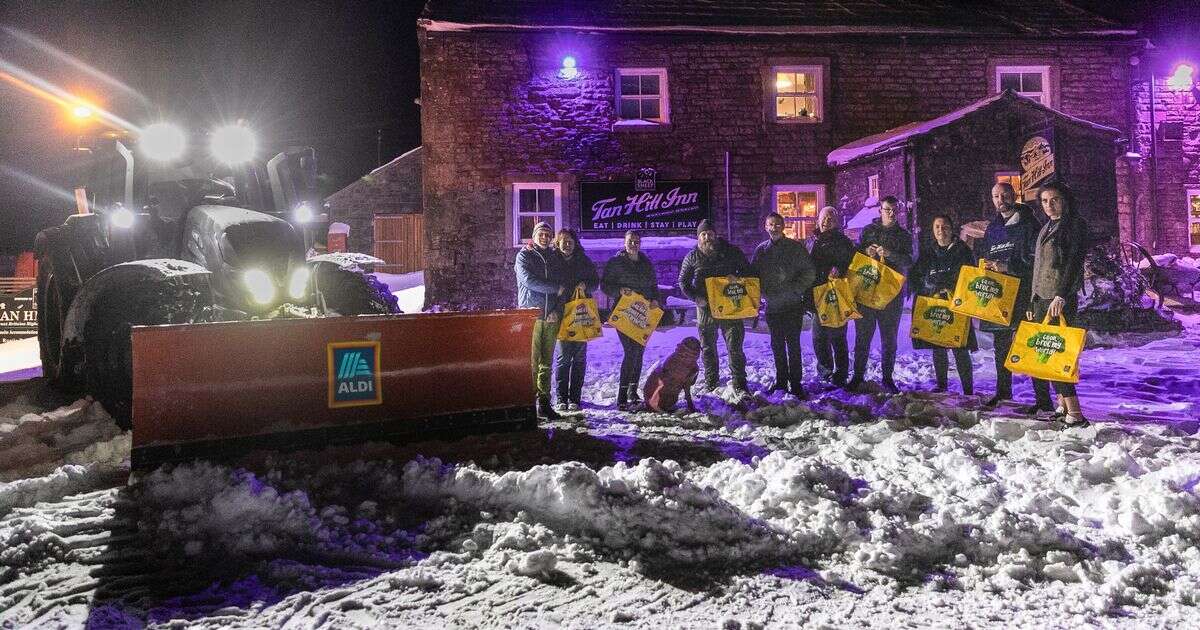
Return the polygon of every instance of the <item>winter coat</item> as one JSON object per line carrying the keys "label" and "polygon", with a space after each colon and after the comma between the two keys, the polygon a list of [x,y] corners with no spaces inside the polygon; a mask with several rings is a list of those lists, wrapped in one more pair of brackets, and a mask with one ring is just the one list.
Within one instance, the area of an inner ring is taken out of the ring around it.
{"label": "winter coat", "polygon": [[563,266],[562,275],[562,283],[567,289],[563,297],[564,301],[570,300],[574,294],[575,288],[581,282],[585,284],[585,293],[591,295],[599,287],[599,278],[595,264],[578,244],[569,259],[559,251]]}
{"label": "winter coat", "polygon": [[707,300],[707,291],[705,280],[711,277],[724,277],[730,275],[742,277],[754,277],[755,273],[742,251],[722,238],[718,238],[712,255],[704,255],[697,246],[686,255],[681,265],[678,281],[682,292],[690,299],[695,300],[702,299]]}
{"label": "winter coat", "polygon": [[1035,246],[1035,257],[1032,274],[1032,289],[1033,299],[1051,300],[1057,296],[1069,301],[1075,298],[1082,287],[1084,261],[1088,245],[1088,227],[1083,218],[1074,212],[1069,212],[1056,221],[1049,221],[1040,229]]}
{"label": "winter coat", "polygon": [[[935,242],[931,242],[921,248],[920,255],[910,270],[909,279],[911,288],[917,295],[936,296],[943,290],[952,295],[963,265],[972,266],[976,264],[975,258],[966,244],[956,238],[949,246],[943,247]],[[972,351],[977,349],[973,323],[969,323],[967,348]],[[932,349],[942,347],[917,339],[913,339],[913,347],[919,349]]]}
{"label": "winter coat", "polygon": [[784,236],[775,241],[768,239],[757,246],[753,256],[752,267],[760,279],[762,293],[766,301],[766,310],[769,314],[803,310],[809,301],[805,298],[810,294],[815,274],[815,270],[803,243]]}
{"label": "winter coat", "polygon": [[889,250],[891,255],[883,259],[884,263],[901,274],[907,275],[909,269],[913,263],[912,237],[910,233],[895,222],[890,226],[884,227],[878,218],[864,229],[861,235],[858,250],[865,254],[867,249],[871,245],[880,245]]}
{"label": "winter coat", "polygon": [[530,246],[520,250],[516,256],[515,269],[517,280],[517,305],[522,308],[536,308],[541,310],[540,318],[546,318],[552,314],[557,314],[561,305],[559,291],[564,285],[562,277],[564,264],[561,255],[552,248],[542,249],[535,246]]}
{"label": "winter coat", "polygon": [[[1012,225],[998,212],[989,223],[983,237],[975,242],[975,258],[1001,262],[1007,265],[1006,274],[1019,278],[1020,282],[1014,307],[1014,313],[1024,313],[1030,300],[1035,241],[1040,227],[1031,208],[1023,204],[1017,204],[1017,210]],[[997,330],[1014,329],[1019,325],[1020,317],[1013,317],[1012,322],[1007,326],[984,321],[980,321],[980,331],[993,332]]]}
{"label": "winter coat", "polygon": [[831,270],[835,267],[844,277],[856,250],[852,241],[839,229],[834,228],[817,234],[813,239],[810,252],[812,262],[815,268],[814,286],[825,283]]}
{"label": "winter coat", "polygon": [[601,282],[601,290],[614,301],[621,299],[621,288],[627,288],[638,293],[649,300],[660,300],[656,274],[653,265],[648,257],[639,250],[637,261],[631,260],[626,253],[622,251],[610,259],[605,265]]}
{"label": "winter coat", "polygon": [[673,410],[685,388],[689,388],[695,381],[699,372],[697,364],[701,351],[700,342],[694,337],[685,337],[677,346],[674,352],[652,370],[645,382],[643,390],[643,399],[649,408],[658,412],[669,412]]}

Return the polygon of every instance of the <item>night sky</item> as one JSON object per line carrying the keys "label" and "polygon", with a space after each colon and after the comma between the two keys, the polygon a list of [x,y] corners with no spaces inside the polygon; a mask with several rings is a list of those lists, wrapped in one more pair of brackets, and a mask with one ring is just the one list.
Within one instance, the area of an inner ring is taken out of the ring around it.
{"label": "night sky", "polygon": [[[293,143],[315,146],[328,193],[338,189],[377,165],[377,135],[382,129],[381,158],[387,160],[419,144],[418,57],[415,23],[424,0],[321,2],[239,1],[151,2],[0,0],[0,59],[92,100],[136,125],[166,118],[197,131],[242,118],[258,131],[261,146],[268,151]],[[64,164],[77,131],[60,109],[0,81],[0,254],[30,249],[37,229],[61,222],[71,206],[28,181],[28,175],[63,188],[71,181]],[[1116,17],[1145,21],[1163,40],[1180,41],[1196,36],[1197,1],[1076,2]],[[31,40],[29,35],[120,81],[116,82],[93,76]],[[1186,8],[1193,20],[1182,19]]]}

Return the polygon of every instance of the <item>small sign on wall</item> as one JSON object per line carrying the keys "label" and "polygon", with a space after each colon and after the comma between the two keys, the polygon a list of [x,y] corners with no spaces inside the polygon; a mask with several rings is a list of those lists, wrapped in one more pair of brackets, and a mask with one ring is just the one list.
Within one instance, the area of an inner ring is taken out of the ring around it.
{"label": "small sign on wall", "polygon": [[651,190],[639,191],[635,181],[613,182],[580,182],[581,205],[580,230],[587,231],[627,230],[666,231],[694,230],[701,220],[711,217],[709,182],[701,180],[677,181],[657,180]]}
{"label": "small sign on wall", "polygon": [[1055,173],[1055,158],[1049,134],[1039,134],[1031,137],[1023,145],[1020,153],[1021,175],[1022,188],[1026,191],[1032,191],[1042,184],[1048,183]]}

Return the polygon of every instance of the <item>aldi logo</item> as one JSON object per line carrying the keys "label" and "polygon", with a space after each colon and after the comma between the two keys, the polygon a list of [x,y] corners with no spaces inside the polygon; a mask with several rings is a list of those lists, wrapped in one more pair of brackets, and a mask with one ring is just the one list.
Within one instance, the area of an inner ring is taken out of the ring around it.
{"label": "aldi logo", "polygon": [[331,408],[382,404],[382,397],[380,367],[380,343],[376,341],[363,342],[336,342],[327,344],[328,370],[328,403]]}

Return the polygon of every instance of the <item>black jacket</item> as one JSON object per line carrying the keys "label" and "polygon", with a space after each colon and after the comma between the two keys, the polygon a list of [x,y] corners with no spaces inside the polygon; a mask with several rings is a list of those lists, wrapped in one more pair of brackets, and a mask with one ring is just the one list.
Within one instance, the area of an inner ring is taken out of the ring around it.
{"label": "black jacket", "polygon": [[878,219],[863,230],[860,239],[858,250],[865,254],[867,249],[871,245],[881,245],[890,251],[891,255],[883,259],[884,263],[901,274],[908,275],[908,269],[913,265],[912,235],[897,223],[885,228]]}
{"label": "black jacket", "polygon": [[599,287],[599,278],[595,264],[581,247],[577,246],[570,258],[562,257],[562,270],[561,274],[562,282],[567,290],[563,297],[564,302],[570,300],[574,293],[576,285],[581,282],[586,285],[585,291],[589,296]]}
{"label": "black jacket", "polygon": [[[952,295],[963,265],[971,266],[976,264],[975,258],[967,245],[957,238],[947,247],[943,247],[934,242],[930,242],[922,247],[917,260],[911,268],[909,278],[912,289],[917,295],[933,296],[944,290]],[[974,325],[969,323],[967,347],[971,351],[977,349],[977,344],[974,334]],[[919,349],[932,349],[940,347],[918,339],[913,339],[913,347]]]}
{"label": "black jacket", "polygon": [[806,298],[812,288],[815,271],[807,251],[802,243],[785,236],[776,241],[767,240],[758,245],[753,256],[752,267],[760,279],[763,296],[766,300],[766,312],[773,313],[802,310],[810,302]]}
{"label": "black jacket", "polygon": [[742,251],[722,238],[718,238],[712,255],[703,255],[698,246],[692,249],[685,257],[682,263],[678,280],[681,290],[691,300],[703,299],[707,301],[707,292],[705,280],[710,277],[723,277],[729,275],[752,278],[755,274]]}
{"label": "black jacket", "polygon": [[610,259],[605,265],[601,282],[601,287],[604,293],[614,300],[619,300],[622,288],[627,288],[640,294],[647,299],[658,301],[660,297],[655,270],[649,258],[643,253],[639,251],[637,261],[631,260],[623,250]]}
{"label": "black jacket", "polygon": [[839,229],[834,229],[818,233],[813,239],[810,254],[815,270],[814,286],[825,283],[831,270],[835,267],[844,277],[856,250],[852,241]]}
{"label": "black jacket", "polygon": [[[1041,226],[1035,216],[1033,209],[1023,204],[1017,204],[1017,219],[1013,225],[1007,225],[1007,219],[997,212],[988,225],[983,238],[976,241],[974,245],[975,258],[1006,263],[1007,269],[1006,274],[1019,278],[1020,282],[1014,307],[1014,313],[1024,313],[1030,300],[1032,283],[1032,273],[1036,240]],[[1020,317],[1014,317],[1010,325],[1006,326],[985,321],[980,321],[980,329],[989,332],[1011,328],[1015,329],[1019,325]]]}

